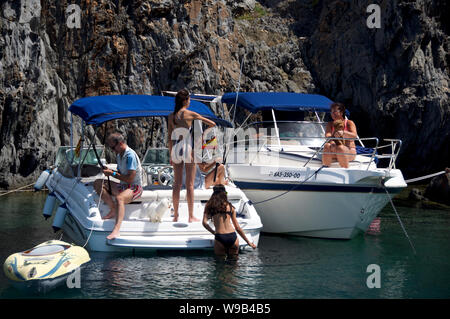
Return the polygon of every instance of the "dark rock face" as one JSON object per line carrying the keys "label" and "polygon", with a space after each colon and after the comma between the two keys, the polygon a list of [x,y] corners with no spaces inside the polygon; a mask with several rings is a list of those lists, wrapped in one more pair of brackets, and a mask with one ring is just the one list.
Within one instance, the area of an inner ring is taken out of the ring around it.
{"label": "dark rock face", "polygon": [[[245,59],[240,84],[241,91],[291,91],[323,94],[334,100],[346,103],[359,129],[360,135],[399,138],[404,141],[398,165],[413,177],[449,165],[449,24],[444,14],[448,8],[447,0],[380,1],[382,23],[380,29],[368,29],[366,24],[368,0],[354,1],[300,1],[284,0],[246,1],[98,0],[61,1],[51,0],[1,1],[0,37],[0,187],[13,187],[32,182],[42,170],[52,164],[58,145],[69,145],[71,119],[68,108],[72,102],[80,97],[105,94],[159,94],[164,90],[176,91],[184,87],[193,92],[216,94],[237,90],[240,72],[240,62]],[[166,122],[160,119],[134,121],[115,121],[106,127],[107,132],[118,130],[126,134],[128,144],[142,156],[148,146],[165,144]],[[80,8],[80,28],[69,26],[75,10],[66,11],[74,1]],[[74,118],[74,144],[78,141],[81,130],[80,119]],[[98,143],[102,141],[105,127],[97,132]],[[152,125],[156,134],[149,137]]]}
{"label": "dark rock face", "polygon": [[323,5],[315,30],[305,46],[306,63],[321,91],[335,100],[342,101],[348,105],[354,119],[359,126],[360,136],[378,136],[384,138],[398,138],[403,140],[402,152],[398,164],[408,176],[418,176],[431,170],[439,170],[446,166],[449,160],[450,124],[449,76],[450,66],[448,23],[442,10],[449,7],[446,1],[378,1],[381,9],[381,29],[371,29],[366,26],[366,8],[373,1],[328,1]]}

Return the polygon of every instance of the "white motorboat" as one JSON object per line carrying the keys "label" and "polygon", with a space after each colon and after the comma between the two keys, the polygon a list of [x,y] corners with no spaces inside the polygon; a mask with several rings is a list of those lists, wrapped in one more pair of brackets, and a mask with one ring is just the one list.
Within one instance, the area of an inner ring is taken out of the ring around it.
{"label": "white motorboat", "polygon": [[[387,140],[385,145],[380,145],[377,138],[356,139],[361,145],[356,146],[361,153],[350,163],[349,168],[341,168],[337,162],[328,167],[322,167],[321,157],[325,141],[325,124],[323,120],[324,112],[328,112],[332,101],[320,95],[270,92],[266,93],[230,93],[214,98],[214,102],[220,102],[246,109],[250,114],[264,111],[272,115],[272,121],[264,121],[250,124],[234,130],[228,148],[226,167],[229,175],[236,185],[243,190],[257,210],[264,225],[262,232],[325,238],[349,239],[366,230],[380,211],[389,201],[389,197],[398,193],[407,186],[400,170],[395,168],[395,163],[402,141],[393,139]],[[275,113],[292,119],[305,114],[316,121],[308,119],[284,121],[277,121]],[[387,162],[385,167],[381,168],[382,161]]]}
{"label": "white motorboat", "polygon": [[[99,157],[103,146],[95,146],[91,143],[88,147],[81,146],[78,157],[73,146],[64,146],[59,149],[55,164],[46,178],[45,184],[50,192],[44,208],[44,215],[51,216],[56,200],[60,203],[53,220],[54,230],[62,229],[64,233],[78,244],[92,251],[125,251],[175,249],[206,249],[214,247],[214,236],[203,227],[202,220],[205,204],[212,194],[212,189],[198,188],[194,189],[194,215],[201,221],[188,223],[188,213],[185,189],[180,192],[179,221],[174,223],[171,209],[172,195],[170,184],[172,169],[169,163],[167,148],[152,149],[147,152],[142,163],[147,183],[140,198],[126,206],[124,219],[120,231],[120,236],[108,241],[106,237],[112,230],[116,221],[102,219],[109,211],[108,206],[101,201],[93,188],[93,183],[96,179],[104,178],[100,164],[114,169],[117,164],[106,164],[105,159]],[[136,95],[124,96],[115,95],[84,98],[74,102],[69,110],[82,118],[85,124],[91,124],[98,128],[104,122],[118,118],[158,116],[168,116],[173,110],[174,100],[170,97]],[[231,183],[226,188],[229,200],[236,209],[238,222],[248,238],[257,245],[262,224],[254,207],[248,204],[249,200],[241,190]],[[190,108],[206,117],[223,124],[204,104],[192,100]],[[241,246],[247,246],[246,242],[238,235]]]}

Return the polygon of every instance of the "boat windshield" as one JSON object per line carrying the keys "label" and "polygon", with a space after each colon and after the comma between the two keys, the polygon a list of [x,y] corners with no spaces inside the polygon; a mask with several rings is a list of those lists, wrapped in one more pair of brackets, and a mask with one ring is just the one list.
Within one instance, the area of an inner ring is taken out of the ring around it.
{"label": "boat windshield", "polygon": [[[58,150],[55,162],[55,166],[58,167],[58,171],[64,176],[70,178],[78,175],[79,173],[81,177],[86,177],[95,176],[101,172],[101,168],[98,162],[97,157],[94,150],[91,147],[90,149],[86,148],[81,149],[79,154],[76,153],[74,148],[73,150],[70,146],[61,146]],[[101,157],[103,153],[103,146],[96,146],[97,154]],[[102,158],[99,159],[104,163],[102,164],[106,164],[106,161]],[[83,164],[79,167],[80,162]]]}
{"label": "boat windshield", "polygon": [[142,165],[145,166],[156,164],[163,164],[170,165],[170,159],[169,152],[168,148],[150,148],[152,149],[148,149],[146,153],[142,162]]}
{"label": "boat windshield", "polygon": [[[78,165],[82,160],[84,165],[97,165],[98,161],[94,151],[92,148],[84,148],[80,150],[79,157],[76,153],[74,148],[73,150],[70,146],[61,146],[58,150],[55,162],[55,166],[58,166],[62,163],[67,162],[73,165]],[[103,152],[103,146],[96,146],[96,149],[99,156],[101,156]]]}
{"label": "boat windshield", "polygon": [[277,144],[277,129],[280,139],[280,143],[284,145],[303,145],[313,147],[321,147],[325,140],[325,129],[326,123],[305,121],[277,121],[275,126],[274,122],[266,121],[249,124],[249,127],[255,128],[261,137],[261,131],[265,135],[272,138],[267,143]]}

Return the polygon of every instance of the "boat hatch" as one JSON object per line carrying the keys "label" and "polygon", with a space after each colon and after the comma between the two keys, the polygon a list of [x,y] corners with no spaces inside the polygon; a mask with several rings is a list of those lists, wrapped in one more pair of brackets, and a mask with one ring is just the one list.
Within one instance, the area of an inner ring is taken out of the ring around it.
{"label": "boat hatch", "polygon": [[188,227],[188,224],[182,223],[175,223],[174,222],[173,227],[180,228]]}
{"label": "boat hatch", "polygon": [[23,257],[24,256],[42,256],[56,254],[61,252],[71,247],[72,246],[66,245],[46,245],[48,246],[44,246],[33,248],[33,249],[22,252]]}

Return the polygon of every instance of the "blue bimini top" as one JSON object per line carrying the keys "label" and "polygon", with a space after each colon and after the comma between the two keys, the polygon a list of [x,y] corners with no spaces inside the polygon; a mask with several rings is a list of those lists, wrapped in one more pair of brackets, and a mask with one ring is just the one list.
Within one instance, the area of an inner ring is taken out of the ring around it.
{"label": "blue bimini top", "polygon": [[[81,98],[77,100],[69,107],[69,111],[79,116],[88,124],[98,126],[107,121],[118,119],[140,117],[166,117],[174,111],[175,101],[175,97],[165,96],[139,95],[108,95],[104,96],[96,96]],[[225,120],[219,118],[204,104],[197,101],[191,100],[189,110],[193,111],[209,119],[222,126],[232,127],[231,123]]]}
{"label": "blue bimini top", "polygon": [[[330,112],[330,105],[334,102],[324,96],[313,94],[294,93],[282,92],[243,92],[238,94],[237,106],[244,108],[253,113],[264,110],[268,110],[272,109],[280,111],[302,111],[306,110],[324,112]],[[222,102],[235,105],[237,93],[225,93],[222,97]]]}

